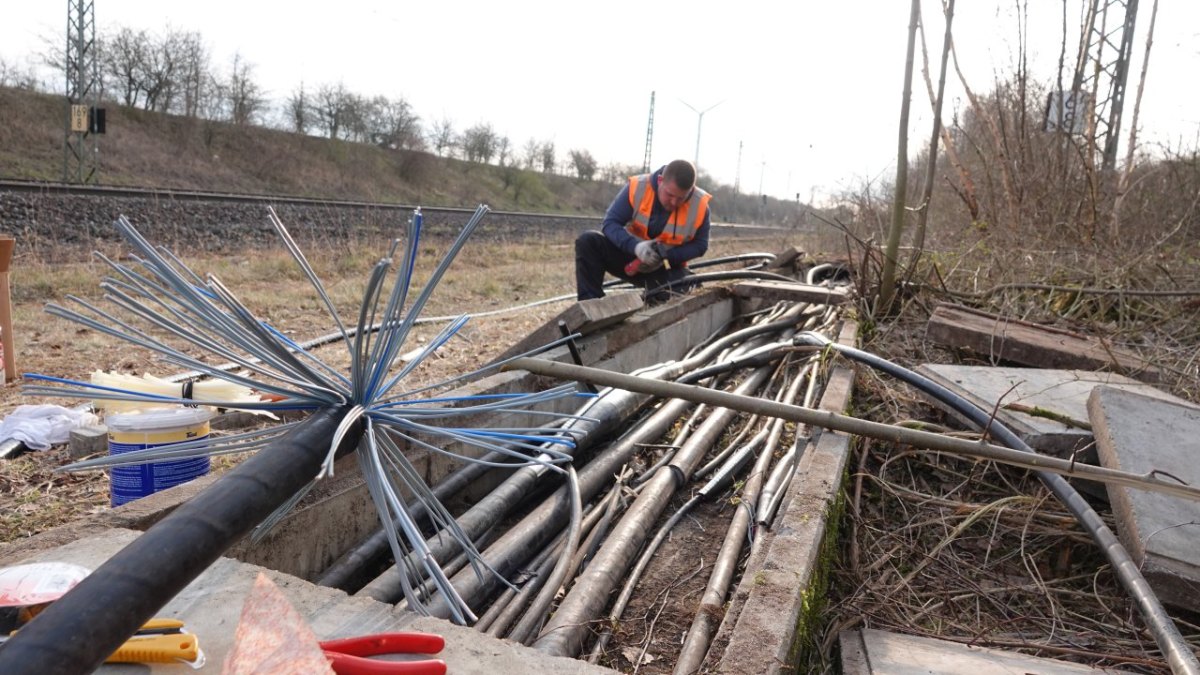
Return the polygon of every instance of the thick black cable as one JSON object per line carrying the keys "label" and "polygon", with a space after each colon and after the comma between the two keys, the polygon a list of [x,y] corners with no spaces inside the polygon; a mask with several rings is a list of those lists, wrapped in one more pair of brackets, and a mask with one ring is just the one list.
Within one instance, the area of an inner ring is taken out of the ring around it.
{"label": "thick black cable", "polygon": [[[4,675],[58,673],[92,673],[151,617],[254,527],[313,479],[327,454],[334,435],[347,411],[341,407],[321,410],[235,468],[122,549],[5,642],[0,650],[0,670]],[[361,432],[346,434],[339,451],[345,453],[356,446]]]}

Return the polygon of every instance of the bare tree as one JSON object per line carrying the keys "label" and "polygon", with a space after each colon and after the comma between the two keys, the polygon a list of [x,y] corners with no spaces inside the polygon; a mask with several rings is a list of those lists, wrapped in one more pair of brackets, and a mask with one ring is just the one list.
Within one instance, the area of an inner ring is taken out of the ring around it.
{"label": "bare tree", "polygon": [[430,140],[438,156],[453,156],[456,140],[452,121],[447,117],[443,117],[440,121],[435,121],[430,133]]}
{"label": "bare tree", "polygon": [[348,102],[351,95],[345,88],[344,84],[340,82],[336,85],[323,85],[318,88],[312,109],[317,127],[323,131],[327,138],[339,138],[342,131],[343,121],[346,115]]}
{"label": "bare tree", "polygon": [[141,53],[140,73],[141,87],[145,96],[145,108],[150,111],[165,112],[171,110],[177,87],[177,69],[179,65],[177,54],[182,51],[182,38],[180,33],[169,30],[160,39],[149,35]]}
{"label": "bare tree", "polygon": [[543,173],[554,173],[555,167],[555,146],[554,141],[549,140],[543,142],[540,146],[540,160]]}
{"label": "bare tree", "polygon": [[539,165],[541,156],[541,144],[531,137],[526,143],[523,150],[524,164],[526,168],[532,170]]}
{"label": "bare tree", "polygon": [[119,102],[126,106],[140,107],[143,101],[144,89],[142,78],[143,65],[149,38],[145,31],[134,31],[126,26],[100,39],[100,68],[104,77],[113,90]]}
{"label": "bare tree", "polygon": [[1158,5],[1158,0],[1154,0],[1146,39],[1145,50],[1130,128],[1128,145],[1124,168],[1119,173],[1116,185],[1109,230],[1110,239],[1114,242],[1119,241],[1121,226],[1121,213],[1133,174],[1137,147],[1137,129],[1142,99],[1144,92],[1150,55],[1153,42]]}
{"label": "bare tree", "polygon": [[[943,9],[945,24],[944,36],[937,93],[934,102],[934,117],[921,202],[918,208],[916,232],[912,256],[909,265],[909,276],[914,273],[917,262],[923,251],[929,212],[935,182],[939,140],[942,129],[941,116],[943,107],[947,62],[952,36],[952,30],[955,0],[948,0]],[[927,84],[929,79],[928,70],[928,60],[926,55],[923,65],[923,70]],[[922,27],[922,43],[924,56],[924,33]]]}
{"label": "bare tree", "polygon": [[920,0],[912,0],[911,5],[906,56],[906,62],[901,109],[897,155],[897,175],[893,201],[893,217],[887,240],[876,310],[880,312],[888,311],[893,300],[897,252],[906,214],[907,176],[908,161],[907,150],[907,135],[911,94],[911,85],[915,46],[916,29],[920,14]]}
{"label": "bare tree", "polygon": [[419,116],[417,116],[408,102],[402,98],[389,99],[380,96],[373,99],[368,111],[369,115],[368,125],[371,142],[384,148],[405,150],[422,148],[424,146]]}
{"label": "bare tree", "polygon": [[609,183],[617,184],[621,183],[630,176],[640,173],[641,167],[631,167],[622,165],[615,163],[610,163],[600,169],[600,180]]}
{"label": "bare tree", "polygon": [[99,63],[104,91],[111,91],[117,100],[125,105],[158,112],[176,112],[189,116],[199,116],[213,110],[214,91],[208,50],[198,33],[169,29],[161,37],[123,27],[99,39]]}
{"label": "bare tree", "polygon": [[235,52],[232,62],[229,77],[220,87],[229,121],[236,125],[254,124],[266,107],[265,92],[253,77],[254,65],[244,60],[239,53]]}
{"label": "bare tree", "polygon": [[9,63],[0,57],[0,86],[36,91],[42,88],[38,78],[32,67],[23,68],[13,63]]}
{"label": "bare tree", "polygon": [[585,180],[592,180],[598,168],[598,163],[588,150],[583,149],[570,151],[570,156],[571,164],[577,176]]}
{"label": "bare tree", "polygon": [[342,117],[341,132],[341,138],[355,142],[370,142],[370,121],[374,115],[372,111],[375,101],[353,93],[349,93],[345,99]]}
{"label": "bare tree", "polygon": [[[959,185],[953,185],[954,191],[968,209],[972,221],[978,221],[980,217],[980,209],[974,180],[969,170],[960,157],[949,127],[941,123],[940,111],[936,117],[935,126],[939,131],[941,141],[946,153],[946,157],[957,174]],[[941,74],[939,80],[937,93],[935,93],[929,69],[929,59],[926,47],[923,21],[920,34],[921,38],[923,63],[922,73],[931,106],[939,110],[941,105],[946,71],[946,60],[949,46],[948,38],[944,37]],[[952,1],[942,9],[947,19],[947,29],[944,36],[951,36],[951,28],[954,6]],[[928,213],[927,204],[921,216],[923,219]],[[930,189],[932,185],[926,184],[926,190]],[[923,233],[923,225],[918,227]],[[932,156],[938,157],[935,151]],[[933,141],[935,149],[937,144]]]}
{"label": "bare tree", "polygon": [[497,139],[496,146],[497,162],[499,166],[504,167],[510,166],[513,162],[511,140],[506,136],[501,136]]}
{"label": "bare tree", "polygon": [[288,128],[296,133],[307,135],[312,123],[311,103],[305,90],[303,81],[300,86],[289,95],[284,104]]}
{"label": "bare tree", "polygon": [[178,40],[177,86],[180,102],[179,112],[188,117],[198,117],[207,109],[212,109],[212,79],[210,54],[199,33],[195,32],[180,33]]}
{"label": "bare tree", "polygon": [[485,163],[489,163],[496,152],[497,135],[490,124],[479,123],[464,131],[461,137],[460,144],[464,157],[467,161]]}

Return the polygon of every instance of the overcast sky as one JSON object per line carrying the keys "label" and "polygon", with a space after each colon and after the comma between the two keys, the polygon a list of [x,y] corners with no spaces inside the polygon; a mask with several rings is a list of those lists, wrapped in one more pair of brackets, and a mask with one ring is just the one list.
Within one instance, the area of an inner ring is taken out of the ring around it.
{"label": "overcast sky", "polygon": [[[211,48],[215,64],[224,69],[237,51],[254,66],[256,77],[276,102],[304,83],[309,90],[341,81],[354,93],[406,98],[426,123],[448,117],[459,131],[478,122],[490,123],[520,150],[530,138],[555,141],[560,158],[576,148],[589,150],[600,161],[640,165],[644,154],[651,92],[656,92],[652,164],[697,156],[697,110],[705,110],[700,131],[699,166],[722,182],[784,198],[816,199],[894,173],[909,3],[902,0],[805,0],[541,2],[509,1],[376,2],[353,0],[316,4],[270,0],[93,0],[99,33],[123,27],[161,31],[166,27],[199,32]],[[1200,1],[1161,0],[1140,126],[1143,142],[1195,148],[1200,131]],[[986,93],[995,77],[1012,73],[1017,41],[1016,0],[969,0],[958,2],[954,28],[962,71],[974,91]],[[23,66],[45,49],[43,39],[65,40],[66,3],[6,0],[0,30],[0,59]],[[1062,1],[1030,0],[1029,45],[1031,76],[1046,83],[1056,80],[1063,21]],[[1141,0],[1122,132],[1127,133],[1153,0]],[[930,108],[920,76],[919,51],[909,152],[914,155],[929,137]],[[923,0],[930,54],[936,65],[943,27],[940,2]],[[1068,62],[1077,48],[1081,0],[1067,0]],[[944,119],[962,104],[961,87],[952,85]]]}

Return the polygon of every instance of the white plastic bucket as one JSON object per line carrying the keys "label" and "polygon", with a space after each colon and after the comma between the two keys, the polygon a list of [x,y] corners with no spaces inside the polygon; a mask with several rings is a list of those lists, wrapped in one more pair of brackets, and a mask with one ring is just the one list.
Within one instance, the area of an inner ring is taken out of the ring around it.
{"label": "white plastic bucket", "polygon": [[[136,412],[107,414],[105,418],[108,434],[110,455],[117,455],[152,447],[160,447],[207,438],[209,431],[209,420],[214,414],[206,408],[181,407],[177,408],[153,408]],[[192,459],[172,460],[111,468],[110,487],[111,502],[114,507],[189,481],[207,474],[210,469],[210,459],[206,456]]]}

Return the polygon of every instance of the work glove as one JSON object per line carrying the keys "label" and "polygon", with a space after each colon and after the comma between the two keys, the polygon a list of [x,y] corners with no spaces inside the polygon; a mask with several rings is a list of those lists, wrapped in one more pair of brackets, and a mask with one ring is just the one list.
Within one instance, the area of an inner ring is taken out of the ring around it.
{"label": "work glove", "polygon": [[662,262],[662,256],[658,247],[654,241],[649,240],[639,241],[635,248],[635,254],[641,263],[643,270],[657,268]]}

